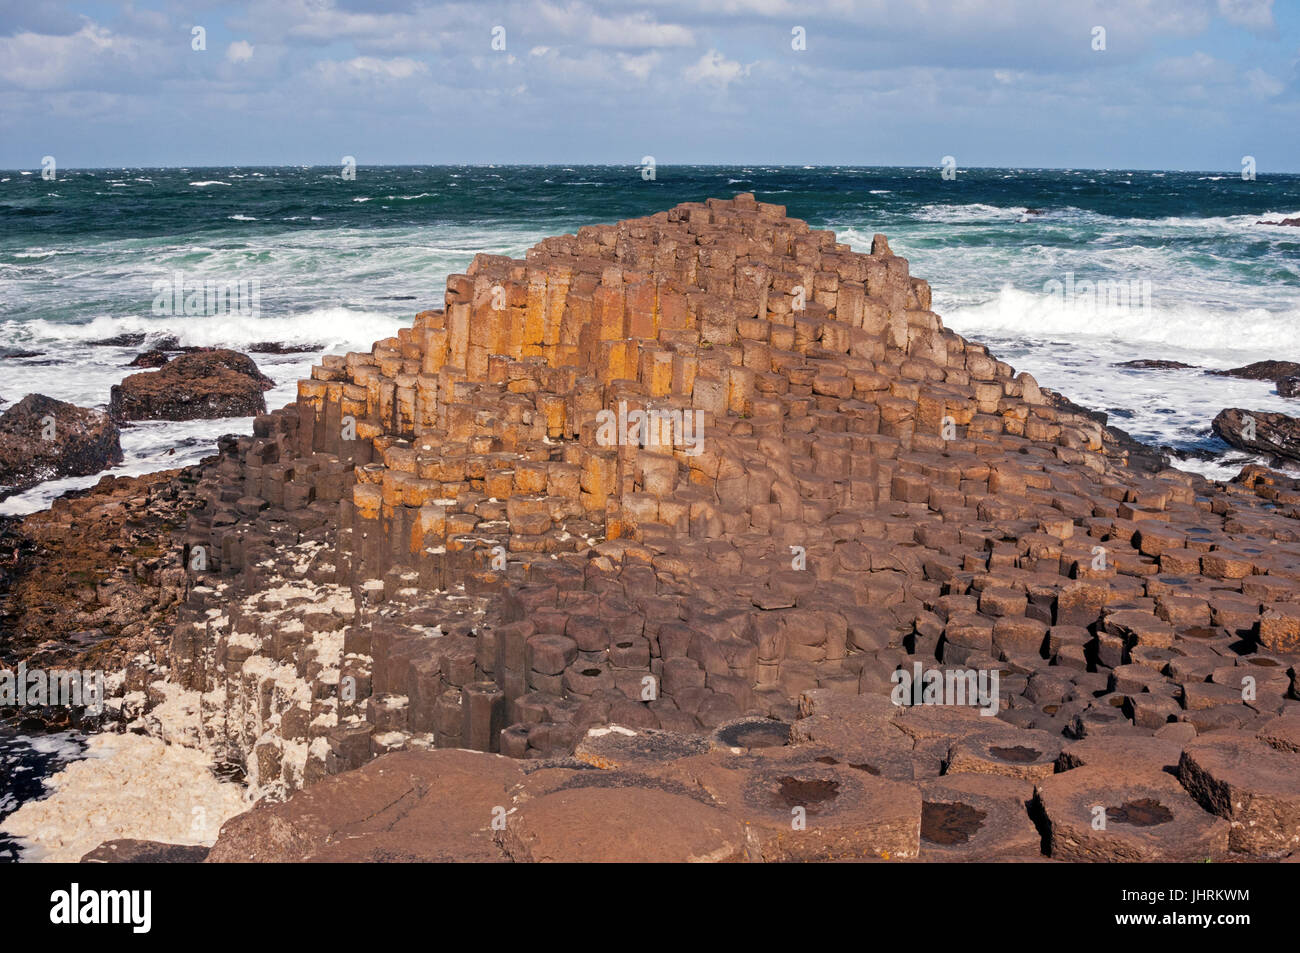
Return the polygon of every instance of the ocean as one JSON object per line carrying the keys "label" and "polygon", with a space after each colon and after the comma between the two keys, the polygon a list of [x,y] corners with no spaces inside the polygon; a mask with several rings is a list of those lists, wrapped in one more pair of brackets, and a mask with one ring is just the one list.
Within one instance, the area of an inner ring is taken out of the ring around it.
{"label": "ocean", "polygon": [[[134,355],[167,337],[182,345],[246,348],[265,342],[310,348],[310,352],[253,356],[278,386],[266,395],[270,408],[288,402],[319,353],[366,349],[441,300],[446,273],[463,271],[477,251],[519,256],[542,237],[669,208],[676,203],[751,191],[864,251],[877,231],[932,285],[934,305],[946,324],[1085,406],[1111,413],[1112,422],[1140,439],[1196,454],[1183,465],[1212,476],[1229,477],[1247,459],[1211,435],[1210,421],[1225,405],[1288,411],[1271,383],[1209,377],[1200,370],[1131,370],[1113,365],[1138,358],[1176,360],[1202,368],[1224,368],[1266,358],[1300,358],[1300,228],[1267,224],[1300,214],[1300,176],[1142,171],[971,169],[946,178],[935,168],[658,166],[651,179],[636,167],[359,167],[349,179],[341,167],[62,170],[49,182],[37,172],[0,171],[0,398],[12,403],[33,390],[84,406],[103,406]],[[208,454],[220,433],[251,432],[251,419],[140,423],[123,429],[124,474],[189,464]],[[256,313],[156,314],[156,282],[174,282],[177,273],[183,282],[257,282]],[[96,482],[88,477],[50,482],[0,504],[0,512],[23,513],[44,507],[62,491]]]}

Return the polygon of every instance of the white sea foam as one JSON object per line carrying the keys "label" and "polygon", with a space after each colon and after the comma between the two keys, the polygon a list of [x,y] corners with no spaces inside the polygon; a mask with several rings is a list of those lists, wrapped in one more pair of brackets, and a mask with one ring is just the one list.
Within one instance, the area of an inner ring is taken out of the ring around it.
{"label": "white sea foam", "polygon": [[345,307],[322,307],[290,315],[255,317],[230,314],[182,319],[163,316],[100,317],[83,324],[64,324],[43,319],[27,322],[8,321],[0,325],[0,336],[7,340],[23,340],[23,347],[32,348],[45,344],[98,341],[124,334],[144,333],[147,347],[150,338],[175,337],[181,346],[242,348],[257,342],[270,341],[288,344],[320,344],[328,349],[368,347],[376,338],[389,336],[403,323],[410,324],[410,315],[403,319],[373,311],[363,311]]}
{"label": "white sea foam", "polygon": [[248,809],[242,786],[218,780],[209,769],[209,757],[201,751],[134,734],[100,734],[89,737],[86,760],[75,761],[45,781],[49,796],[25,804],[0,823],[0,829],[19,840],[24,849],[23,859],[50,862],[74,862],[107,840],[131,838],[177,844],[211,846],[225,820]]}
{"label": "white sea foam", "polygon": [[918,216],[930,221],[946,223],[970,222],[1001,219],[1006,220],[1018,219],[1024,212],[1024,207],[1002,208],[980,203],[958,205],[944,204],[931,204],[918,209]]}
{"label": "white sea foam", "polygon": [[1148,310],[1114,305],[1091,308],[1072,307],[1057,296],[1004,286],[994,297],[982,303],[951,309],[944,313],[944,322],[958,331],[1016,333],[1034,337],[1059,336],[1111,340],[1144,346],[1155,345],[1192,346],[1203,358],[1216,351],[1267,354],[1282,351],[1300,354],[1300,307],[1293,306],[1277,311],[1254,308],[1230,312],[1187,304],[1161,305],[1157,302]]}

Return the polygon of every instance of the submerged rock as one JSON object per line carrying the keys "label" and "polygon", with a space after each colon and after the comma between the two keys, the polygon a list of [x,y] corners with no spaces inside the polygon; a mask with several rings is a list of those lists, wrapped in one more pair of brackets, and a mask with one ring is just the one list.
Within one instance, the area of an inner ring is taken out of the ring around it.
{"label": "submerged rock", "polygon": [[99,411],[86,409],[39,394],[30,394],[0,415],[0,499],[51,479],[94,474],[122,460],[118,428],[108,416]]}
{"label": "submerged rock", "polygon": [[223,349],[182,355],[167,363],[158,371],[130,375],[111,389],[110,414],[117,420],[181,420],[252,416],[266,411],[263,391],[273,386],[273,382],[261,373],[251,358],[238,352]]}

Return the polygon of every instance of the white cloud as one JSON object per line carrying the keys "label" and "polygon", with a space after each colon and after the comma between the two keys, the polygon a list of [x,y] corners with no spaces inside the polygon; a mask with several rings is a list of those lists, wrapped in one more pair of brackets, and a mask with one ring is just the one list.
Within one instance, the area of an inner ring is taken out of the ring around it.
{"label": "white cloud", "polygon": [[642,80],[647,79],[654,68],[658,65],[662,58],[658,51],[651,51],[645,54],[634,56],[619,53],[620,64],[624,70]]}
{"label": "white cloud", "polygon": [[226,57],[230,62],[235,63],[247,62],[252,58],[254,49],[253,45],[247,41],[243,40],[238,40],[229,44],[226,53]]}
{"label": "white cloud", "polygon": [[1268,32],[1274,29],[1275,24],[1272,11],[1273,0],[1217,0],[1218,12],[1231,23],[1258,32]]}
{"label": "white cloud", "polygon": [[683,75],[690,83],[715,84],[725,87],[731,83],[749,74],[750,67],[729,59],[715,49],[711,49],[697,61],[685,69]]}
{"label": "white cloud", "polygon": [[120,36],[97,24],[86,22],[76,33],[65,35],[49,35],[26,32],[0,38],[0,78],[19,87],[32,90],[64,89],[97,70],[119,73],[141,62],[141,44],[132,38]]}
{"label": "white cloud", "polygon": [[694,45],[694,36],[688,28],[674,24],[659,24],[642,13],[612,19],[597,16],[592,20],[589,33],[590,40],[598,45],[632,47],[669,47]]}
{"label": "white cloud", "polygon": [[687,27],[669,23],[661,24],[645,13],[640,12],[616,17],[601,16],[584,3],[571,3],[565,7],[543,2],[536,9],[549,26],[571,36],[585,36],[587,41],[598,46],[646,48],[692,46],[695,42],[694,35]]}
{"label": "white cloud", "polygon": [[1154,70],[1156,75],[1168,80],[1181,83],[1227,83],[1233,80],[1235,73],[1231,65],[1201,51],[1197,51],[1187,56],[1166,58],[1155,65]]}
{"label": "white cloud", "polygon": [[1284,91],[1285,84],[1263,70],[1257,68],[1249,71],[1244,74],[1251,92],[1261,98],[1269,98],[1278,95]]}
{"label": "white cloud", "polygon": [[323,61],[316,64],[316,69],[327,79],[355,79],[401,80],[428,73],[429,68],[426,63],[403,57],[385,59],[375,57],[363,56],[344,61]]}

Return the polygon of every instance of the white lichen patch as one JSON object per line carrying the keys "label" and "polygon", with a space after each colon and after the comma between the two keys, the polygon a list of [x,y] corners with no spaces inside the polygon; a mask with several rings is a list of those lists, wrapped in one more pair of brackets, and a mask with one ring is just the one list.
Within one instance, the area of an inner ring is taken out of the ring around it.
{"label": "white lichen patch", "polygon": [[631,737],[635,737],[637,733],[630,729],[617,725],[611,725],[607,727],[597,728],[593,728],[588,731],[588,737],[601,737],[615,733]]}

